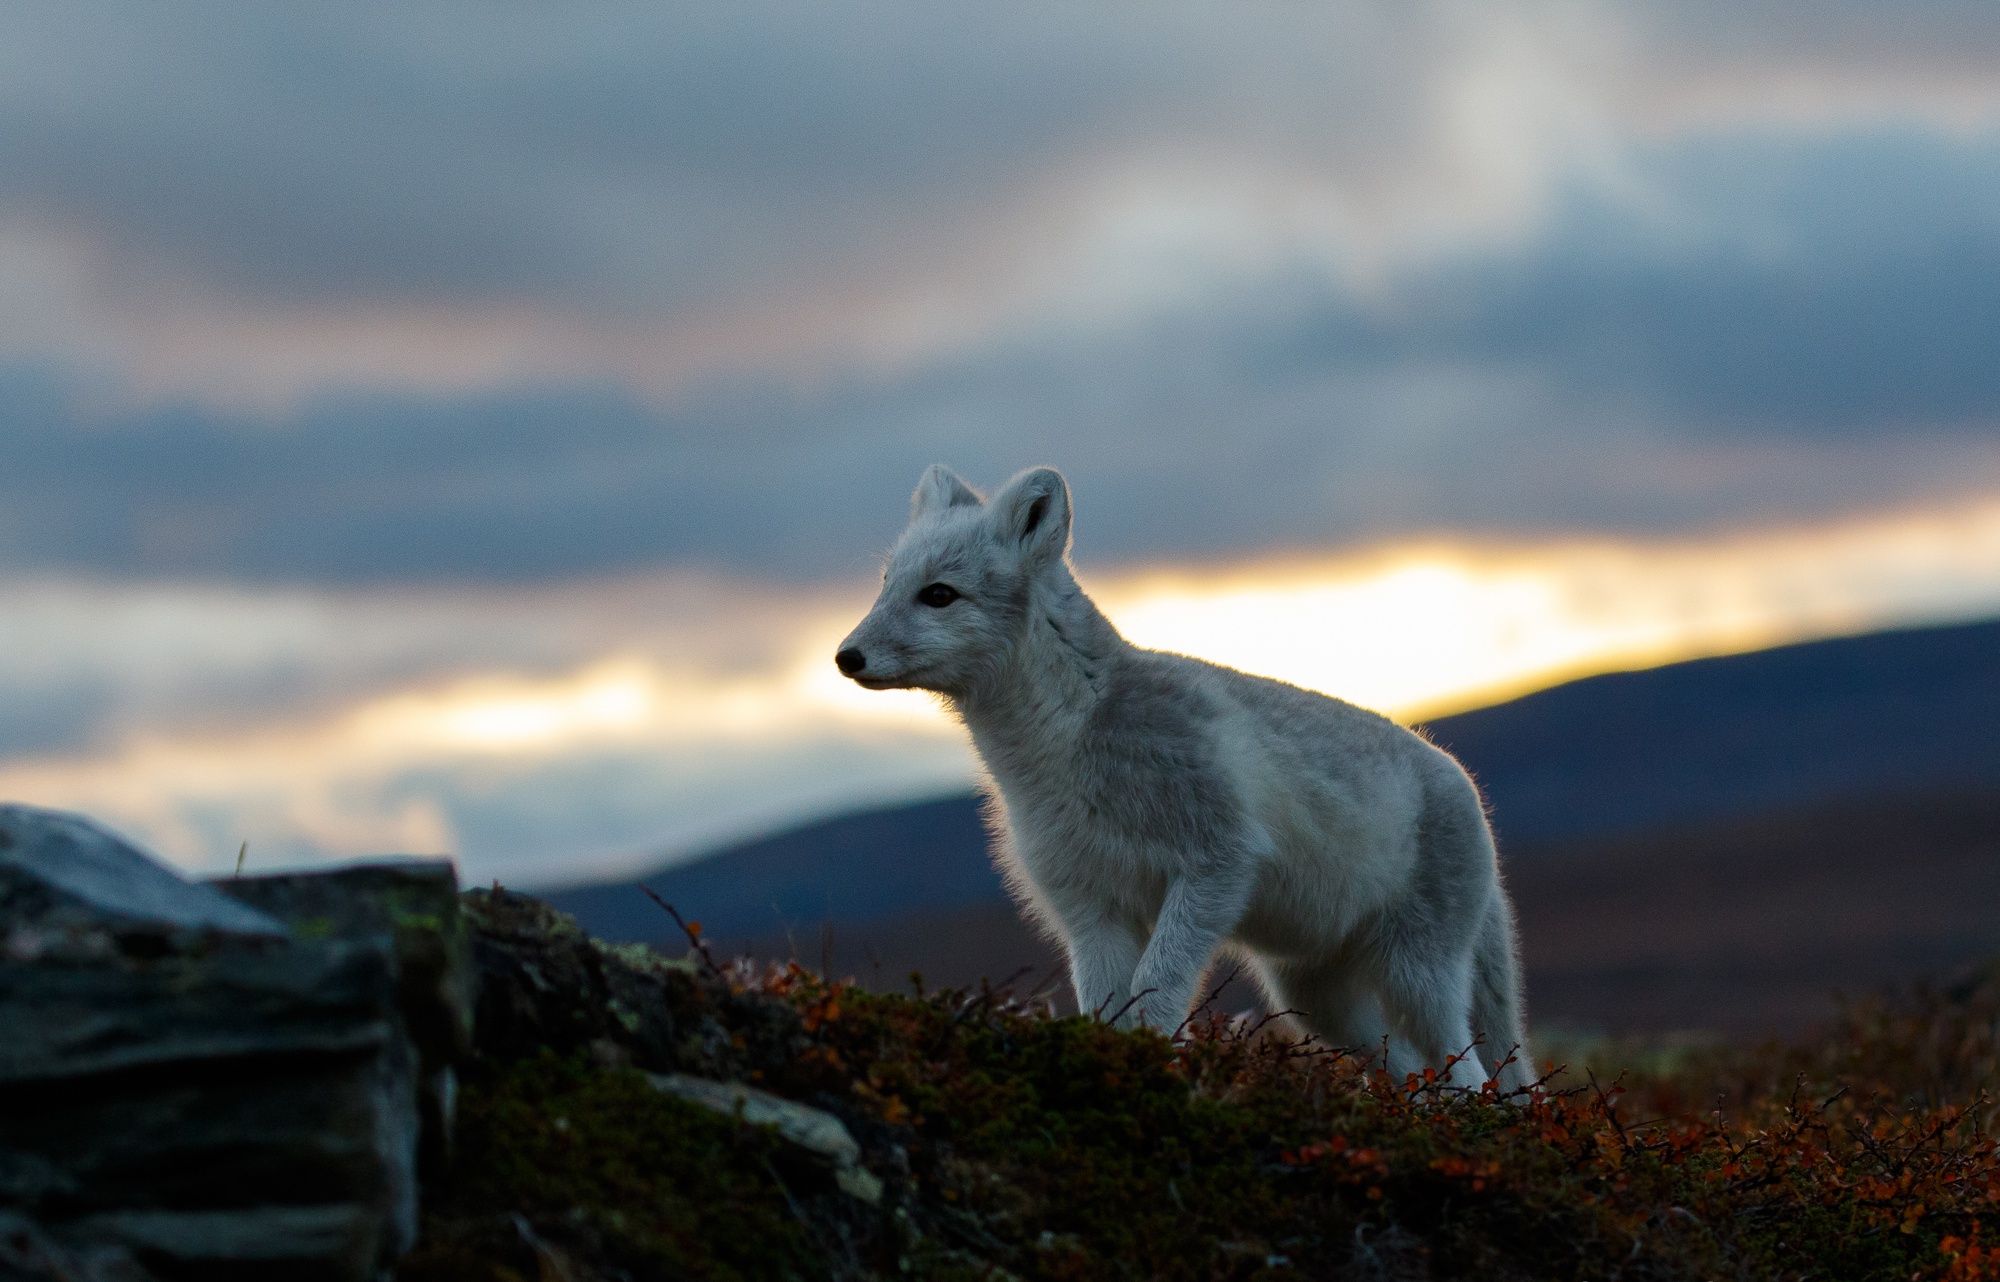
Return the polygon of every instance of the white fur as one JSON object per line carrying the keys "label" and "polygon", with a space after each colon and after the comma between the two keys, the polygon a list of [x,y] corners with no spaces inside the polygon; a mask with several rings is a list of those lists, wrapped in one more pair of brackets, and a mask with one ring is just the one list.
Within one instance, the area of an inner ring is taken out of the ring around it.
{"label": "white fur", "polygon": [[[878,602],[840,648],[843,670],[869,688],[924,688],[942,695],[969,729],[990,776],[1007,879],[1018,900],[1065,944],[1080,1007],[1171,1029],[1183,1022],[1218,947],[1231,949],[1253,964],[1272,1000],[1332,1045],[1387,1048],[1393,1071],[1414,1070],[1466,1055],[1446,1076],[1457,1085],[1484,1080],[1483,1063],[1514,1055],[1499,1081],[1513,1087],[1528,1080],[1513,922],[1477,789],[1450,755],[1384,717],[1314,692],[1126,642],[1076,585],[1069,566],[1070,491],[1059,473],[1041,468],[1017,476],[989,504],[945,468],[931,467],[915,492],[911,522],[891,552]],[[958,594],[945,605],[924,604],[919,594],[941,583]]]}

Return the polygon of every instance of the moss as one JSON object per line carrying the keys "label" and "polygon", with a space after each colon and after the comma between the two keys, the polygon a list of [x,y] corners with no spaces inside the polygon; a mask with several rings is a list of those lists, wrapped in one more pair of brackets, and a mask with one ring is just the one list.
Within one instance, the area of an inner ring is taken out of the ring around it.
{"label": "moss", "polygon": [[[788,971],[715,970],[591,944],[527,901],[494,895],[481,900],[486,1067],[468,1078],[456,1175],[431,1215],[405,1278],[911,1277],[932,1279],[1645,1278],[2000,1278],[1982,1221],[2000,1207],[2000,1176],[1980,1088],[2000,1059],[2000,978],[1971,992],[1861,1007],[1816,1043],[1766,1048],[1593,1046],[1581,1072],[1513,1099],[1447,1093],[1419,1079],[1396,1081],[1355,1059],[1216,1021],[1176,1039],[1028,1010],[991,991],[882,996]],[[747,1082],[839,1116],[885,1189],[879,1205],[842,1194],[827,1168],[771,1136],[657,1094],[625,1065]]]}
{"label": "moss", "polygon": [[331,917],[323,916],[302,918],[292,923],[290,928],[293,938],[305,941],[315,941],[327,939],[333,934],[335,923]]}
{"label": "moss", "polygon": [[[926,1188],[942,1206],[973,1216],[985,1235],[1011,1238],[1005,1262],[1028,1275],[1063,1276],[1091,1261],[1121,1260],[1140,1276],[1164,1278],[1249,1275],[1263,1266],[1257,1250],[1224,1251],[1220,1244],[1259,1234],[1291,1237],[1288,1213],[1266,1172],[1279,1146],[1257,1102],[1218,1101],[1194,1096],[1180,1072],[1174,1046],[1155,1034],[1119,1032],[1085,1019],[984,1021],[947,1043],[945,1055],[929,1059],[894,1052],[954,1032],[945,1012],[892,999],[855,998],[853,1023],[893,1026],[916,1014],[915,1027],[889,1033],[887,1048],[853,1047],[848,1056],[869,1064],[865,1084],[886,1114],[908,1113],[927,1151]],[[964,1228],[947,1220],[947,1236]]]}
{"label": "moss", "polygon": [[763,1130],[660,1094],[637,1070],[596,1068],[579,1055],[564,1060],[546,1053],[518,1064],[488,1083],[469,1085],[461,1100],[456,1178],[431,1215],[428,1246],[406,1262],[399,1275],[406,1279],[505,1277],[489,1255],[466,1249],[463,1226],[505,1221],[517,1212],[528,1220],[534,1238],[514,1237],[533,1253],[535,1241],[551,1252],[569,1245],[650,1277],[753,1279],[818,1276],[814,1254],[779,1182],[778,1167],[791,1159],[782,1142]]}
{"label": "moss", "polygon": [[644,945],[633,943],[611,944],[593,940],[592,944],[600,953],[638,972],[658,975],[673,972],[691,976],[699,973],[699,965],[685,958],[669,958]]}

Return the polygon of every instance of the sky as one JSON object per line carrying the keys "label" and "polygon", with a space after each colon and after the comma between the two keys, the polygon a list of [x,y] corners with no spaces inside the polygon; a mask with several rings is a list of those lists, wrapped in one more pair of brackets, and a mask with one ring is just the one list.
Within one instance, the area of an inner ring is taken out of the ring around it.
{"label": "sky", "polygon": [[162,5],[77,2],[0,9],[0,796],[91,811],[189,869],[287,865],[389,850],[453,852],[470,879],[537,885],[623,871],[823,813],[968,786],[976,767],[958,732],[923,698],[843,687],[826,656],[863,610],[922,467],[941,460],[987,488],[1027,465],[1060,466],[1075,490],[1078,574],[1134,640],[1205,655],[1418,718],[1581,674],[1856,630],[2000,614],[2000,11],[1975,3],[1026,3],[997,7],[907,3]]}

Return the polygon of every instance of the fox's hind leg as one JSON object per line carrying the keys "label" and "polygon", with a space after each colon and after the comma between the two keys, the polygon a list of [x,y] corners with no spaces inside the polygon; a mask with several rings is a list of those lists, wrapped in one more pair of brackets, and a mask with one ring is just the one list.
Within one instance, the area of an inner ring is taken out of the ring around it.
{"label": "fox's hind leg", "polygon": [[1435,1068],[1450,1085],[1477,1087],[1487,1079],[1481,1052],[1475,1048],[1474,1006],[1477,968],[1493,898],[1499,894],[1494,846],[1477,791],[1459,768],[1440,764],[1425,778],[1425,806],[1414,828],[1415,858],[1408,890],[1368,930],[1365,961],[1376,978],[1386,1013],[1409,1069]]}
{"label": "fox's hind leg", "polygon": [[1301,960],[1257,959],[1257,969],[1266,995],[1274,1010],[1291,1012],[1292,1022],[1327,1046],[1380,1056],[1390,1028],[1368,978],[1348,958]]}
{"label": "fox's hind leg", "polygon": [[1429,948],[1405,946],[1383,959],[1381,986],[1384,1005],[1393,1029],[1390,1068],[1400,1074],[1434,1067],[1450,1085],[1476,1088],[1488,1079],[1475,1039],[1471,1017],[1473,981],[1472,958],[1467,950],[1441,955]]}

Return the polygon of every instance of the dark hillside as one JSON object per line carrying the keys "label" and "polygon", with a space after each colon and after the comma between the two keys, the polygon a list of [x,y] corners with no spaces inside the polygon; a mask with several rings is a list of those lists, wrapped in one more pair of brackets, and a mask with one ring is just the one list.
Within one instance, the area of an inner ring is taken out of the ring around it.
{"label": "dark hillside", "polygon": [[2000,621],[1844,638],[1579,680],[1512,701],[1432,722],[1427,731],[1468,765],[1486,790],[1503,843],[1523,845],[1738,817],[1841,799],[1851,800],[1930,789],[2000,784]]}
{"label": "dark hillside", "polygon": [[1835,995],[1905,985],[1925,977],[1947,978],[2000,949],[2000,787],[1835,804],[1599,841],[1581,841],[1534,851],[1511,863],[1508,880],[1519,910],[1534,1020],[1628,1033],[1704,1029],[1741,1036],[1791,1034],[1833,1016]]}
{"label": "dark hillside", "polygon": [[[1509,885],[1519,913],[1532,1024],[1638,1035],[1703,1029],[1738,1036],[1792,1034],[1834,1015],[1836,992],[1856,993],[1952,974],[2000,949],[2000,788],[1989,790],[1924,794],[1805,809],[1605,840],[1555,844],[1522,852],[1508,864]],[[1061,958],[1004,904],[985,905],[757,937],[742,947],[755,956],[787,958],[885,990],[899,990],[913,969],[935,983],[963,985],[1028,969],[1035,982],[1061,974]],[[1255,990],[1240,984],[1221,999],[1232,1012],[1255,1004]]]}
{"label": "dark hillside", "polygon": [[[1005,897],[986,855],[986,832],[974,797],[951,798],[837,817],[739,845],[720,853],[641,876],[642,880],[703,922],[713,937],[735,939],[787,932],[816,937],[819,923],[865,921],[914,912],[948,912],[966,905],[997,902]],[[598,938],[651,943],[665,937],[663,913],[629,880],[547,892],[546,901],[575,916]]]}
{"label": "dark hillside", "polygon": [[[2000,817],[2000,622],[1834,640],[1588,679],[1432,723],[1428,732],[1463,758],[1488,792],[1521,915],[1536,1017],[1601,1028],[1786,1030],[1828,1013],[1829,991],[1909,981],[2000,945]],[[729,944],[893,986],[914,968],[940,982],[967,983],[1057,961],[1016,918],[989,863],[975,800],[967,796],[829,820],[658,872],[647,881]],[[667,919],[630,882],[552,892],[547,897],[606,939],[664,939]]]}

